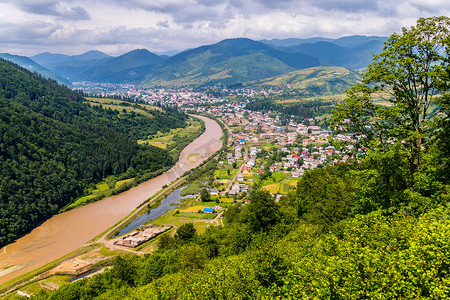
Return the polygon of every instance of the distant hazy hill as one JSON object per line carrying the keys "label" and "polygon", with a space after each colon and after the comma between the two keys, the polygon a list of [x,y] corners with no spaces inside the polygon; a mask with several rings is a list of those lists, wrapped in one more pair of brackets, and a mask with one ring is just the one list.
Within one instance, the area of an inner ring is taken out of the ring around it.
{"label": "distant hazy hill", "polygon": [[266,39],[260,40],[260,42],[271,45],[282,47],[286,47],[307,43],[313,43],[323,41],[327,41],[332,42],[334,39],[319,37],[315,37],[311,38],[307,38],[305,39],[294,38],[280,39],[276,38],[269,40]]}
{"label": "distant hazy hill", "polygon": [[32,59],[38,62],[55,73],[58,74],[72,82],[81,74],[85,72],[91,68],[103,63],[113,58],[113,57],[99,51],[93,50],[80,55],[67,56],[62,54],[43,53],[33,56]]}
{"label": "distant hazy hill", "polygon": [[181,53],[169,58],[162,63],[154,67],[151,72],[143,82],[150,85],[167,85],[172,86],[195,85],[204,85],[221,83],[226,84],[231,84],[250,81],[282,74],[299,69],[315,66],[319,65],[319,60],[311,56],[299,53],[285,52],[274,48],[263,43],[247,39],[241,38],[239,39],[230,39],[222,41],[216,44],[204,46]]}
{"label": "distant hazy hill", "polygon": [[387,37],[369,36],[353,35],[355,36],[352,36],[342,37],[333,41],[333,43],[339,46],[349,48],[357,48],[366,45],[366,44],[374,42],[374,41],[379,42],[382,44],[388,39]]}
{"label": "distant hazy hill", "polygon": [[70,86],[70,82],[64,78],[58,75],[27,57],[23,56],[13,55],[6,53],[0,53],[0,58],[10,61],[32,72],[35,72],[46,78],[49,78],[55,80],[61,84],[64,84]]}
{"label": "distant hazy hill", "polygon": [[[299,52],[307,55],[313,54],[318,58],[319,58],[322,65],[331,65],[344,67],[352,69],[358,69],[363,68],[372,62],[373,55],[380,53],[383,48],[383,42],[375,40],[370,41],[361,45],[357,44],[353,44],[357,47],[353,48],[340,46],[334,43],[326,42],[319,42],[311,44],[309,43],[289,47]],[[340,44],[346,44],[344,42]]]}
{"label": "distant hazy hill", "polygon": [[68,55],[60,54],[54,54],[49,52],[45,52],[31,57],[34,61],[44,66],[49,65],[60,63],[65,60],[69,58],[69,56]]}
{"label": "distant hazy hill", "polygon": [[143,79],[148,73],[152,66],[163,61],[167,57],[162,57],[150,52],[145,49],[137,49],[118,57],[111,59],[88,70],[80,75],[75,77],[76,80],[83,81],[106,82],[118,83],[123,82],[137,82]]}
{"label": "distant hazy hill", "polygon": [[280,47],[288,47],[291,51],[298,52],[316,57],[320,60],[321,65],[331,65],[344,67],[352,69],[360,69],[365,67],[372,62],[373,54],[380,53],[387,38],[385,37],[355,35],[336,39],[330,39],[318,37],[307,39],[281,39],[263,40],[264,43]]}

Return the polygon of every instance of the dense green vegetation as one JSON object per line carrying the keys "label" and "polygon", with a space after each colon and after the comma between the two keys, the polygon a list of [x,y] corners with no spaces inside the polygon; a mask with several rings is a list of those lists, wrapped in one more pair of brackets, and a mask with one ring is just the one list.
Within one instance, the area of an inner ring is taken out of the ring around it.
{"label": "dense green vegetation", "polygon": [[165,108],[165,112],[154,110],[151,118],[133,112],[123,113],[99,106],[89,107],[79,94],[59,85],[54,81],[46,80],[15,65],[1,60],[0,65],[0,167],[1,171],[0,186],[0,246],[7,244],[55,213],[83,193],[92,184],[109,175],[127,173],[129,177],[133,177],[154,172],[173,164],[173,158],[166,150],[146,145],[138,145],[136,140],[155,133],[168,131],[172,128],[184,127],[187,116],[173,109]]}
{"label": "dense green vegetation", "polygon": [[[413,136],[397,144],[391,135],[389,146],[378,146],[384,141],[368,135],[366,140],[372,147],[367,154],[352,162],[314,170],[305,174],[298,182],[296,190],[276,203],[267,191],[255,191],[250,196],[250,203],[233,205],[224,214],[225,226],[208,228],[204,234],[199,235],[192,224],[181,225],[173,238],[167,235],[160,239],[158,250],[154,254],[141,257],[130,255],[119,256],[113,263],[114,268],[96,276],[65,286],[50,294],[41,293],[34,299],[297,299],[301,298],[310,299],[445,299],[450,297],[450,225],[448,221],[450,213],[449,154],[449,101],[450,51],[448,18],[419,19],[417,27],[404,31],[402,36],[394,36],[378,61],[369,68],[368,75],[377,74],[376,70],[387,68],[394,62],[400,63],[411,62],[409,57],[392,55],[392,49],[399,49],[397,42],[408,45],[420,45],[424,42],[423,33],[428,33],[433,45],[444,45],[433,49],[431,57],[440,59],[429,64],[417,58],[417,52],[412,56],[434,69],[431,73],[419,72],[424,82],[431,82],[423,78],[434,75],[436,94],[431,101],[441,104],[439,113],[429,118],[424,131],[407,125],[416,116],[407,114],[414,110],[401,105],[395,111],[403,117],[404,127]],[[370,110],[345,110],[341,108],[334,113],[337,120],[344,114],[366,120],[366,129],[373,123],[367,121],[372,114]],[[359,99],[349,90],[349,97],[343,104],[346,109]],[[410,93],[398,93],[393,98],[399,103]],[[212,161],[202,168],[208,173],[214,167]],[[387,114],[381,115],[391,121],[392,115]],[[392,134],[397,132],[380,125]],[[420,36],[423,38],[410,40],[411,36]],[[393,90],[399,92],[399,87],[394,84]],[[202,174],[192,174],[194,180]]]}

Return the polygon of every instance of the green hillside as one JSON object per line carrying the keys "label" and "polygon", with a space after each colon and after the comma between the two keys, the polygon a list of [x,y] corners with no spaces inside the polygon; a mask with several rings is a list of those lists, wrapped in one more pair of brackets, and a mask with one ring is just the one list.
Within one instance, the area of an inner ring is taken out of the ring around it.
{"label": "green hillside", "polygon": [[142,83],[151,86],[175,86],[229,84],[233,84],[241,82],[245,82],[278,75],[295,70],[314,66],[318,65],[318,60],[312,57],[298,53],[291,53],[280,51],[262,43],[246,39],[232,39],[223,41],[214,45],[204,46],[178,54],[151,69],[150,73]]}
{"label": "green hillside", "polygon": [[75,78],[75,80],[86,81],[119,83],[130,82],[137,82],[143,79],[152,66],[163,61],[163,58],[144,49],[137,49],[107,61],[86,71]]}
{"label": "green hillside", "polygon": [[349,88],[360,81],[362,77],[359,73],[347,69],[342,67],[315,67],[311,68],[300,70],[278,76],[257,81],[250,85],[263,88],[265,87],[286,86],[290,93],[296,95],[302,95],[305,97],[315,97],[329,95],[335,95],[344,94],[345,90]]}
{"label": "green hillside", "polygon": [[0,167],[1,171],[0,184],[0,246],[9,243],[58,211],[83,193],[90,184],[97,182],[109,175],[118,175],[127,172],[137,177],[170,166],[173,162],[172,156],[165,150],[150,146],[138,145],[137,140],[145,138],[160,131],[166,132],[173,128],[184,127],[187,116],[174,110],[168,109],[164,112],[156,110],[151,111],[151,118],[132,112],[121,112],[100,106],[89,107],[80,95],[52,81],[46,80],[11,63],[0,60]]}
{"label": "green hillside", "polygon": [[337,102],[345,98],[345,90],[357,83],[361,81],[362,77],[359,73],[340,67],[315,67],[306,69],[299,70],[278,76],[260,80],[248,84],[248,86],[267,90],[272,89],[278,92],[262,96],[254,96],[246,106],[247,109],[266,112],[270,111],[282,113],[282,122],[289,120],[291,115],[298,121],[308,118],[327,115],[328,116],[334,108]]}

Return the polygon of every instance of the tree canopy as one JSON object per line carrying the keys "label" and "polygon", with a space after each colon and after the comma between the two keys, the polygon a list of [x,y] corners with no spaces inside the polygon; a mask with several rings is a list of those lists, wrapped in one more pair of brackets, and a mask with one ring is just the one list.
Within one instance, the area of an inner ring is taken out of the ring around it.
{"label": "tree canopy", "polygon": [[433,120],[439,116],[439,106],[434,106],[448,93],[449,85],[448,81],[450,44],[449,37],[450,21],[448,17],[419,18],[416,25],[409,28],[403,28],[401,34],[393,33],[387,42],[382,53],[374,57],[374,61],[363,75],[363,82],[347,90],[347,97],[342,104],[337,107],[333,120],[333,124],[347,131],[361,135],[361,143],[372,150],[385,152],[389,150],[394,143],[401,143],[408,157],[409,167],[408,185],[412,187],[412,177],[419,168],[423,151],[427,146],[434,134],[433,129]]}

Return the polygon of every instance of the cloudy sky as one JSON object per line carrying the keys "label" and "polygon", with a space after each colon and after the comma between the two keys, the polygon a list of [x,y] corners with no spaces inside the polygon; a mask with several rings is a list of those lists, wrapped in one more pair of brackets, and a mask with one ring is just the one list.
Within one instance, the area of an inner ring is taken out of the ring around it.
{"label": "cloudy sky", "polygon": [[334,38],[355,34],[366,35],[388,36],[395,31],[399,32],[401,28],[413,25],[419,17],[450,15],[450,1],[446,0],[0,0],[0,52],[29,56],[47,51],[54,53],[79,54],[95,49],[113,55],[119,55],[137,48],[145,48],[156,53],[197,47],[201,45],[214,43],[227,38],[244,37],[255,39],[287,38],[291,37],[304,38],[318,36]]}

